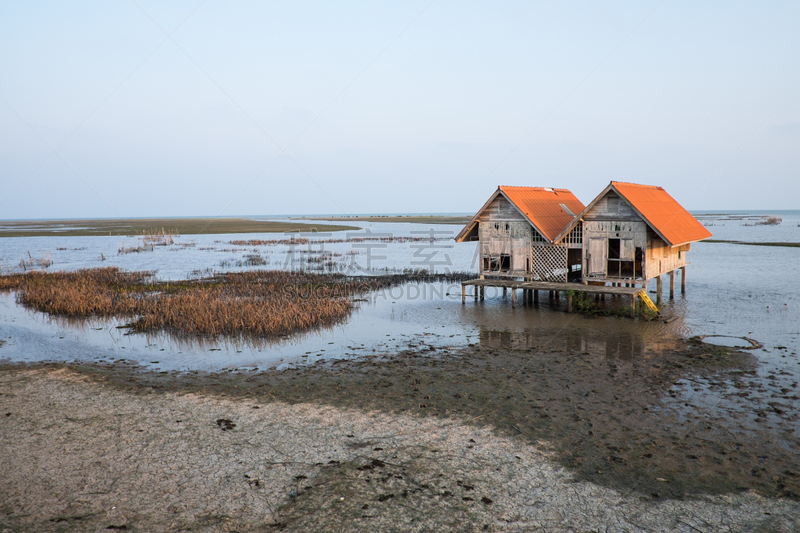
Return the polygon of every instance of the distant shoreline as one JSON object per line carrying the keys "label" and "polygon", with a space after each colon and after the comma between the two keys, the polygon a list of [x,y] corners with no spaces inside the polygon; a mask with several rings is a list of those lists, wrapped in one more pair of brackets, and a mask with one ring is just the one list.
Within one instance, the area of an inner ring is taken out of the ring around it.
{"label": "distant shoreline", "polygon": [[782,247],[800,247],[800,242],[749,242],[733,240],[707,239],[701,242],[714,243],[721,243],[741,245],[759,246]]}
{"label": "distant shoreline", "polygon": [[376,222],[399,223],[443,224],[460,225],[468,223],[472,218],[468,216],[458,216],[414,215],[371,215],[367,216],[357,215],[343,215],[339,216],[316,217],[314,216],[304,217],[297,217],[301,220],[318,220],[338,222],[339,221],[363,221]]}
{"label": "distant shoreline", "polygon": [[164,232],[168,234],[181,235],[256,233],[309,232],[316,231],[332,232],[336,231],[359,230],[357,226],[331,224],[316,225],[312,222],[290,221],[292,222],[267,221],[248,218],[151,218],[147,219],[121,219],[6,221],[0,222],[0,237],[79,236],[132,236]]}

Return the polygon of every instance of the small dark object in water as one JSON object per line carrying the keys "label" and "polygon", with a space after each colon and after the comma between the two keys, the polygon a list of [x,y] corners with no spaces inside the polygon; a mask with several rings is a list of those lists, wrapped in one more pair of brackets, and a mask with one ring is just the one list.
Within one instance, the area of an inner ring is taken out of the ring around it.
{"label": "small dark object in water", "polygon": [[232,430],[237,425],[228,419],[217,419],[216,424],[224,431],[228,430]]}

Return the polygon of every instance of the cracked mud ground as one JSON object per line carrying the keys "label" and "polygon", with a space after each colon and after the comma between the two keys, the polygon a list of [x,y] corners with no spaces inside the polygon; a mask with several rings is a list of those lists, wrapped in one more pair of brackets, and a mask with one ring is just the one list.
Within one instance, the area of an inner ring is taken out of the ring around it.
{"label": "cracked mud ground", "polygon": [[[795,531],[800,529],[798,444],[793,389],[776,379],[773,391],[751,383],[755,360],[741,353],[679,345],[655,355],[623,359],[595,358],[574,351],[477,347],[461,350],[430,350],[261,373],[158,373],[123,365],[8,365],[0,369],[0,531],[21,531]],[[737,402],[741,409],[710,409],[684,401],[679,384],[700,382]]]}

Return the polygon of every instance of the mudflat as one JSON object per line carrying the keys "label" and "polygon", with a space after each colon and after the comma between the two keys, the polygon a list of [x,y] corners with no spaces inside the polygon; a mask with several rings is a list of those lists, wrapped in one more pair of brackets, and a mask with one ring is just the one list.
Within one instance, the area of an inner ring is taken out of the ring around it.
{"label": "mudflat", "polygon": [[661,531],[792,531],[800,529],[798,442],[793,430],[797,416],[779,409],[752,419],[749,414],[719,411],[674,398],[676,383],[704,380],[746,397],[756,362],[746,353],[678,341],[654,357],[596,358],[575,351],[478,345],[456,350],[421,346],[407,352],[258,372],[151,372],[126,363],[11,365],[0,367],[0,469],[0,526],[11,530],[66,531],[167,531],[189,529],[196,531],[445,531],[592,530]]}

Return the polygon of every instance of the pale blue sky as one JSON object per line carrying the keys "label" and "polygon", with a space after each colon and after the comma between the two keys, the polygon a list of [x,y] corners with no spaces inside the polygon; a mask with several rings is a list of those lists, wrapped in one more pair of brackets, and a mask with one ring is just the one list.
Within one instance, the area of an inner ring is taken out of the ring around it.
{"label": "pale blue sky", "polygon": [[398,3],[254,2],[119,0],[112,2],[4,2],[0,8],[0,218],[27,218],[393,212],[468,212],[477,210],[498,184],[567,187],[587,204],[611,179],[661,185],[689,209],[798,209],[800,200],[800,2],[606,2],[461,2],[428,0]]}

